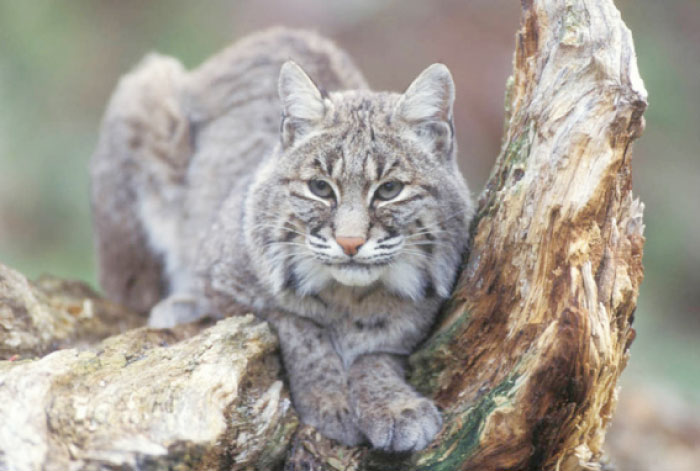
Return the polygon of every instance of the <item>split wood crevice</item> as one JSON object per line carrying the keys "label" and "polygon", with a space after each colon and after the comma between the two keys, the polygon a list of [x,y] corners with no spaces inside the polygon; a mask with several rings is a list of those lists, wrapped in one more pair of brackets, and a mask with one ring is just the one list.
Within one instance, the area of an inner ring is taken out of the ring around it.
{"label": "split wood crevice", "polygon": [[634,332],[631,326],[642,275],[643,206],[631,193],[631,142],[643,132],[646,92],[638,73],[632,39],[612,0],[522,0],[522,23],[517,35],[513,74],[507,83],[505,132],[501,151],[480,201],[473,225],[471,249],[454,292],[432,336],[411,358],[411,383],[438,403],[445,418],[442,432],[425,451],[408,455],[388,455],[362,448],[346,448],[324,438],[309,426],[299,426],[281,378],[274,337],[265,324],[249,316],[236,316],[213,325],[182,326],[170,331],[133,329],[85,349],[63,349],[35,360],[24,358],[67,346],[95,342],[85,322],[96,323],[100,338],[140,322],[127,316],[121,326],[113,306],[75,288],[65,297],[60,283],[29,284],[19,275],[0,266],[0,355],[20,352],[0,366],[0,469],[192,469],[383,470],[600,470],[605,432],[615,408],[617,380],[627,361]]}

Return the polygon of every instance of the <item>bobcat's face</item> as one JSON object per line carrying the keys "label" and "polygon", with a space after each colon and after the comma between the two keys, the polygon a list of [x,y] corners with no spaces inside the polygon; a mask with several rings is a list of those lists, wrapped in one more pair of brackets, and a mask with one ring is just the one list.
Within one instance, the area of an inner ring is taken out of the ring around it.
{"label": "bobcat's face", "polygon": [[[292,108],[283,123],[281,154],[270,171],[275,175],[276,189],[269,192],[278,195],[274,202],[261,212],[259,225],[271,266],[278,264],[278,288],[292,289],[301,294],[314,294],[333,282],[349,286],[368,286],[379,282],[397,294],[417,300],[425,296],[447,296],[465,244],[468,223],[472,212],[467,189],[454,161],[454,139],[448,113],[445,119],[409,120],[404,116],[413,110],[405,102],[410,90],[404,95],[367,92],[344,92],[325,97],[320,93],[322,116],[314,123],[308,118],[294,120],[294,113],[313,112]],[[439,107],[422,103],[433,115]],[[277,222],[264,224],[274,215]]]}
{"label": "bobcat's face", "polygon": [[[431,289],[425,275],[436,247],[449,241],[449,235],[445,236],[450,227],[463,227],[466,216],[458,189],[446,182],[449,165],[434,159],[415,142],[398,140],[395,129],[385,126],[381,129],[359,126],[354,123],[342,129],[322,132],[300,146],[288,158],[294,162],[286,183],[292,212],[290,223],[296,221],[300,234],[293,240],[303,241],[309,255],[336,281],[345,285],[366,286],[383,278],[392,285],[412,285],[404,290],[418,297]],[[348,139],[340,139],[343,135],[354,135]],[[401,267],[401,274],[391,268]]]}

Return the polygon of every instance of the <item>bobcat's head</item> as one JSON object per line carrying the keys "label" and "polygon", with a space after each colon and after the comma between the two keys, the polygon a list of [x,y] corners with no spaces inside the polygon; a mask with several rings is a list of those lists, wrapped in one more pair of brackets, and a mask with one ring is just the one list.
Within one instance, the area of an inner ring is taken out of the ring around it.
{"label": "bobcat's head", "polygon": [[302,295],[316,293],[334,283],[352,286],[368,286],[380,283],[397,295],[417,300],[427,296],[448,297],[467,239],[467,227],[473,211],[468,190],[455,162],[456,146],[452,117],[454,86],[449,70],[443,64],[434,64],[421,73],[404,94],[377,92],[361,90],[325,93],[292,61],[282,66],[279,81],[279,92],[283,111],[280,134],[280,143],[273,159],[264,166],[253,189],[252,207],[247,209],[247,218],[252,218],[252,231],[248,231],[250,245],[260,252],[274,290],[291,289]]}

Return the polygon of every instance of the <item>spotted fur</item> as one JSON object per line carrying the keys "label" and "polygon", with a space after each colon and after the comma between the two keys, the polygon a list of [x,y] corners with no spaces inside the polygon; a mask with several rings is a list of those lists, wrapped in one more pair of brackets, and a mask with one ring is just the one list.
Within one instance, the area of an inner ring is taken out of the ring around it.
{"label": "spotted fur", "polygon": [[[467,227],[473,211],[468,189],[457,167],[452,108],[455,89],[448,69],[440,63],[427,67],[403,94],[370,91],[348,58],[327,41],[308,33],[277,30],[257,35],[242,46],[226,52],[224,60],[209,62],[174,89],[193,147],[178,179],[164,185],[175,204],[160,208],[150,195],[166,193],[131,181],[136,198],[131,205],[155,207],[135,214],[151,252],[162,260],[170,293],[151,310],[151,325],[168,326],[209,313],[224,315],[235,302],[251,308],[277,328],[294,402],[303,420],[348,445],[368,439],[374,446],[394,451],[420,449],[440,430],[440,416],[435,406],[404,382],[403,359],[424,339],[443,300],[449,295],[467,242]],[[213,113],[210,98],[214,85],[245,98]],[[95,161],[106,166],[109,152],[97,153]],[[238,85],[235,90],[222,85],[232,81]],[[97,208],[111,203],[94,199]],[[342,244],[354,240],[352,251]],[[107,237],[98,224],[98,236]],[[296,60],[284,62],[282,55]]]}

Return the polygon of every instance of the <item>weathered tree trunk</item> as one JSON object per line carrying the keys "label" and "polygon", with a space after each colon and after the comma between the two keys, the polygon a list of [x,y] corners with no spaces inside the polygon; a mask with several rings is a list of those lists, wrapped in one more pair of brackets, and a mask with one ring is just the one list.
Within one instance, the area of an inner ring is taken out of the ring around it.
{"label": "weathered tree trunk", "polygon": [[[631,324],[642,273],[642,205],[631,195],[630,142],[642,132],[646,93],[637,71],[631,36],[611,0],[523,0],[522,26],[517,34],[513,77],[508,81],[506,126],[502,150],[480,202],[474,225],[472,248],[454,294],[434,334],[411,359],[413,385],[434,398],[444,412],[445,427],[430,448],[410,456],[386,455],[363,448],[348,449],[324,438],[307,426],[296,428],[297,420],[279,376],[274,339],[264,324],[242,316],[203,330],[198,326],[185,326],[172,331],[134,330],[106,340],[87,351],[63,350],[36,360],[0,362],[0,470],[67,469],[275,469],[281,466],[287,448],[286,469],[362,470],[562,470],[599,469],[605,431],[615,407],[617,379],[625,365],[634,333]],[[62,344],[23,342],[25,353],[41,354]],[[17,321],[30,301],[20,296],[10,307]],[[10,289],[0,284],[0,303]]]}
{"label": "weathered tree trunk", "polygon": [[[641,263],[643,241],[642,204],[631,195],[630,143],[643,130],[646,92],[638,73],[631,35],[611,0],[524,0],[512,72],[506,95],[506,126],[501,153],[479,203],[479,212],[473,224],[472,250],[453,297],[434,335],[412,358],[414,385],[432,396],[444,411],[446,426],[430,448],[400,462],[376,454],[354,455],[351,469],[488,470],[599,469],[605,431],[615,407],[617,380],[628,359],[628,348],[635,335],[631,325],[643,269]],[[329,457],[306,452],[313,449],[339,454],[317,444],[312,434],[301,434],[292,463],[329,463]]]}
{"label": "weathered tree trunk", "polygon": [[583,1],[544,0],[523,2],[522,27],[517,35],[514,73],[507,95],[507,127],[502,150],[482,198],[474,232],[473,247],[450,309],[437,334],[414,358],[416,384],[430,384],[433,395],[452,417],[437,447],[419,457],[419,468],[440,467],[451,461],[463,469],[596,469],[607,426],[615,406],[617,380],[628,359],[628,348],[635,335],[631,325],[643,272],[641,262],[643,242],[642,204],[631,195],[630,142],[642,132],[646,93],[638,73],[631,35],[611,0]]}

